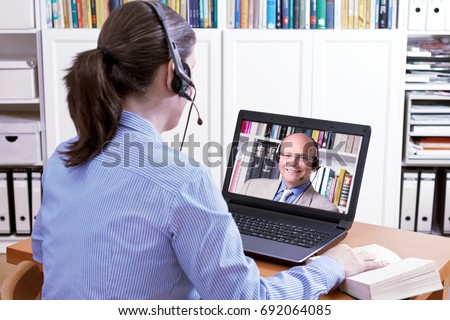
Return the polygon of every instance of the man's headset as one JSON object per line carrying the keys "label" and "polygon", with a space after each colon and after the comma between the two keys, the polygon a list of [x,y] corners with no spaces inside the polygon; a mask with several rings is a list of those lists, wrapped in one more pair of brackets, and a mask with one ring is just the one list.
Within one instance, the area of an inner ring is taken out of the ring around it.
{"label": "man's headset", "polygon": [[[313,171],[317,171],[321,167],[320,165],[320,161],[318,157],[313,157],[311,167]],[[284,142],[284,139],[283,139],[278,146],[275,152],[275,157],[274,157],[277,163],[278,163],[281,155],[281,147]],[[313,142],[314,147],[316,150],[315,149],[315,154],[318,154],[318,150],[317,143],[316,144],[312,138],[311,137],[311,142]]]}
{"label": "man's headset", "polygon": [[168,44],[170,55],[172,57],[174,64],[174,71],[173,78],[171,85],[172,90],[180,96],[192,102],[189,112],[183,137],[180,147],[180,151],[181,151],[186,134],[192,108],[195,107],[198,116],[197,123],[198,125],[202,125],[203,121],[200,116],[198,109],[194,103],[195,95],[194,96],[194,100],[187,92],[191,86],[195,91],[195,86],[191,78],[191,71],[189,65],[181,60],[180,56],[175,43],[170,36],[167,26],[165,23],[166,17],[161,4],[156,1],[142,1],[148,4],[153,10],[157,16],[164,31],[165,37]]}

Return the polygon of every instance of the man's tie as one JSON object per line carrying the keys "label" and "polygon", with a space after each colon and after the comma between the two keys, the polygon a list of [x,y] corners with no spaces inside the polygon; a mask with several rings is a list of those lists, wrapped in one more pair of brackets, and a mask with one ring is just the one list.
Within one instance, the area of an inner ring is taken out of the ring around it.
{"label": "man's tie", "polygon": [[286,200],[292,193],[293,195],[293,191],[289,189],[284,189],[281,197],[279,200],[279,202],[284,202],[282,203],[286,202]]}

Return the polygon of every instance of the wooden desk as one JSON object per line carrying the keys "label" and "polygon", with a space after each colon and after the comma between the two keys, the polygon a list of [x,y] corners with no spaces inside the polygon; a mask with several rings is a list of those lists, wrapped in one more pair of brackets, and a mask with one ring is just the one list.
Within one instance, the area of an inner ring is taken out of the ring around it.
{"label": "wooden desk", "polygon": [[[348,236],[341,242],[347,244],[352,247],[365,245],[376,243],[390,249],[398,254],[401,258],[414,257],[435,260],[439,268],[441,279],[443,281],[444,289],[430,294],[425,294],[413,299],[448,299],[449,295],[450,277],[450,238],[429,235],[373,225],[369,224],[355,222],[350,230]],[[31,243],[31,239],[27,239],[7,247],[7,263],[17,264],[24,260],[32,260]],[[260,270],[261,275],[265,277],[270,276],[280,271],[288,269],[290,267],[282,264],[260,259],[255,260]],[[347,300],[353,298],[337,289],[327,295],[320,298],[322,299]]]}

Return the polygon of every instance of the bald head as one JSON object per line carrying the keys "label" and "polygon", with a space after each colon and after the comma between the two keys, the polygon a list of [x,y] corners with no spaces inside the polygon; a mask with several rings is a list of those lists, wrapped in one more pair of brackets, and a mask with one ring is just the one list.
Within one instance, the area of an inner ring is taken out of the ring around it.
{"label": "bald head", "polygon": [[314,168],[312,166],[318,155],[317,145],[311,137],[303,133],[295,133],[284,138],[281,144],[280,151],[280,159],[278,164],[280,172],[288,188],[292,188],[309,182],[311,172]]}

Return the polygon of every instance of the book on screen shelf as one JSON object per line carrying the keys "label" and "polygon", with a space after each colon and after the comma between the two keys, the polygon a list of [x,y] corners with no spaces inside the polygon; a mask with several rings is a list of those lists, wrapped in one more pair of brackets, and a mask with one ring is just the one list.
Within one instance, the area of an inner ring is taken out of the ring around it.
{"label": "book on screen shelf", "polygon": [[420,147],[424,150],[428,150],[426,149],[433,150],[446,149],[450,150],[450,137],[426,137],[422,138],[419,138],[413,139],[414,143]]}
{"label": "book on screen shelf", "polygon": [[412,61],[406,64],[406,70],[422,70],[439,71],[443,71],[450,72],[450,62],[445,62],[425,61]]}
{"label": "book on screen shelf", "polygon": [[424,113],[420,113],[418,114],[411,114],[411,124],[443,124],[447,125],[450,124],[450,114],[448,113],[430,113],[428,114]]}
{"label": "book on screen shelf", "polygon": [[351,175],[347,173],[347,174],[344,175],[344,178],[342,183],[341,192],[339,200],[339,206],[346,207],[348,202],[348,199],[352,182],[352,175]]}
{"label": "book on screen shelf", "polygon": [[443,288],[436,262],[432,260],[428,260],[411,257],[402,259],[396,253],[389,249],[376,244],[364,246],[362,248],[376,255],[376,259],[389,261],[388,265],[381,268],[368,271],[355,275],[346,278],[339,288],[341,290],[358,299],[370,300],[385,299],[383,300],[404,299],[435,291],[442,290]]}
{"label": "book on screen shelf", "polygon": [[341,194],[345,176],[347,174],[351,174],[345,169],[341,168],[339,172],[339,173],[336,184],[334,197],[333,202],[336,206],[338,206],[340,201]]}
{"label": "book on screen shelf", "polygon": [[450,113],[450,106],[446,105],[439,105],[434,103],[430,103],[426,105],[412,105],[411,108],[411,113]]}
{"label": "book on screen shelf", "polygon": [[431,125],[427,126],[421,125],[413,125],[412,128],[411,132],[414,133],[418,134],[422,134],[449,135],[450,133],[450,126],[440,125]]}

